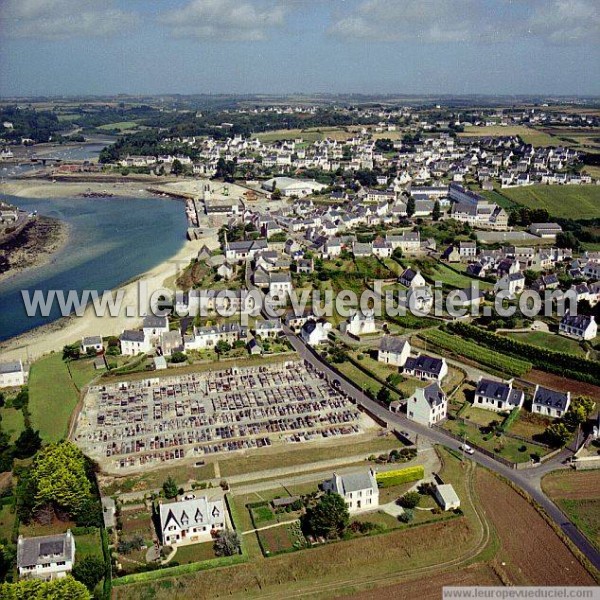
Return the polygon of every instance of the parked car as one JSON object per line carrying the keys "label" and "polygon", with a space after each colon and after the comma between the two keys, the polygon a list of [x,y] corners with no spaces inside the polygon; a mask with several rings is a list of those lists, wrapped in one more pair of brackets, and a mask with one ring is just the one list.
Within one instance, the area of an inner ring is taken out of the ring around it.
{"label": "parked car", "polygon": [[474,449],[467,444],[465,443],[466,444],[461,444],[459,447],[460,450],[470,455],[474,454]]}

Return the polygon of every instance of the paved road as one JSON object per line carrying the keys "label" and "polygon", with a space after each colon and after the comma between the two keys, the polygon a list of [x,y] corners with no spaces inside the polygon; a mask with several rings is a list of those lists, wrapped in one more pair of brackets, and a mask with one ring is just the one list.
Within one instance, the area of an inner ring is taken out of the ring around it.
{"label": "paved road", "polygon": [[[544,465],[537,468],[522,470],[514,470],[479,452],[475,451],[469,458],[508,479],[525,491],[537,502],[596,568],[600,570],[600,554],[588,540],[576,528],[564,513],[542,492],[540,484],[541,474],[560,467],[564,457],[562,453]],[[291,344],[301,357],[325,375],[328,379],[337,383],[338,387],[359,405],[367,408],[369,412],[386,423],[390,428],[403,430],[458,451],[460,443],[439,429],[422,426],[397,413],[392,413],[368,397],[360,390],[338,375],[324,361],[318,357],[298,338],[287,327],[283,328]]]}

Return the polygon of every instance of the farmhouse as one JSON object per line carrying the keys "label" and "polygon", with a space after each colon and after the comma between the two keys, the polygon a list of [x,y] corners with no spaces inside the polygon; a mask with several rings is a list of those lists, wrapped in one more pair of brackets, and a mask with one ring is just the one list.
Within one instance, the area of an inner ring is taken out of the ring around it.
{"label": "farmhouse", "polygon": [[64,534],[26,538],[20,535],[17,544],[17,566],[20,577],[31,577],[48,580],[64,577],[71,572],[75,558],[75,542],[71,531],[67,530]]}
{"label": "farmhouse", "polygon": [[405,365],[407,359],[410,355],[411,349],[410,343],[405,339],[390,336],[386,336],[381,339],[378,351],[378,361],[383,363],[401,367]]}
{"label": "farmhouse", "polygon": [[0,387],[6,387],[19,386],[25,384],[25,373],[22,362],[19,359],[18,361],[6,362],[0,363]]}
{"label": "farmhouse", "polygon": [[447,417],[447,398],[437,381],[424,388],[417,388],[411,397],[407,400],[407,415],[409,419],[417,422],[423,425],[431,426]]}
{"label": "farmhouse", "polygon": [[595,338],[597,334],[597,326],[594,316],[580,315],[572,315],[568,312],[561,320],[559,327],[559,334],[581,340],[590,340]]}
{"label": "farmhouse", "polygon": [[336,493],[343,497],[351,514],[376,508],[379,504],[379,491],[374,471],[370,469],[365,471],[360,471],[343,475],[339,475],[334,472],[332,479],[328,480],[323,483],[323,491]]}
{"label": "farmhouse", "polygon": [[475,393],[475,398],[474,402],[475,406],[498,412],[509,411],[516,407],[522,407],[524,399],[524,393],[519,390],[513,389],[512,380],[506,383],[483,378],[480,378]]}
{"label": "farmhouse", "polygon": [[532,412],[555,418],[563,417],[570,405],[570,392],[560,392],[536,385],[532,406]]}
{"label": "farmhouse", "polygon": [[211,531],[220,530],[226,527],[226,517],[224,503],[222,498],[210,500],[204,496],[170,503],[162,503],[159,510],[160,522],[160,535],[164,545],[186,545],[212,540]]}

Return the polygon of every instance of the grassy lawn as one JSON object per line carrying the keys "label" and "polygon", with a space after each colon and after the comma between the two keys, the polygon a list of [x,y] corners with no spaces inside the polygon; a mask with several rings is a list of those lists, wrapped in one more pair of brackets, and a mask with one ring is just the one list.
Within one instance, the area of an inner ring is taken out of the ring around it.
{"label": "grassy lawn", "polygon": [[76,558],[80,560],[82,558],[86,556],[95,556],[99,558],[103,558],[102,545],[99,528],[93,533],[75,536],[76,552]]}
{"label": "grassy lawn", "polygon": [[42,524],[32,521],[27,525],[21,523],[19,527],[19,533],[25,537],[29,537],[53,535],[64,533],[69,529],[73,529],[75,526],[75,522],[61,521],[54,519],[50,524]]}
{"label": "grassy lawn", "polygon": [[362,436],[358,435],[325,443],[295,449],[288,446],[273,451],[265,450],[258,451],[254,454],[248,454],[242,458],[238,457],[219,461],[221,476],[225,478],[230,476],[284,467],[291,467],[321,461],[348,457],[363,454],[376,453],[400,447],[401,443],[392,435],[381,437],[375,437],[371,435]]}
{"label": "grassy lawn", "polygon": [[45,442],[55,442],[65,437],[67,433],[70,416],[79,400],[79,393],[69,374],[66,364],[63,362],[61,354],[55,353],[41,359],[31,366],[29,381],[29,390],[30,394],[29,407],[33,429],[39,429],[40,435]]}
{"label": "grassy lawn", "polygon": [[462,417],[481,426],[488,426],[493,421],[501,422],[504,418],[500,415],[484,409],[479,408],[469,405],[461,414]]}
{"label": "grassy lawn", "polygon": [[510,433],[531,439],[536,439],[536,436],[541,436],[544,432],[547,426],[552,423],[552,419],[545,418],[539,415],[533,414],[527,410],[519,410],[518,418],[510,425],[509,430]]}
{"label": "grassy lawn", "polygon": [[14,442],[24,428],[24,419],[22,411],[14,408],[5,407],[5,408],[0,409],[0,415],[1,419],[0,424],[3,431],[10,435],[10,440]]}
{"label": "grassy lawn", "polygon": [[501,192],[519,204],[532,208],[546,208],[553,217],[573,218],[574,214],[579,219],[588,219],[600,217],[600,188],[594,185],[568,186],[535,185],[526,187],[505,189]]}
{"label": "grassy lawn", "polygon": [[175,465],[159,469],[154,469],[143,474],[117,478],[109,477],[100,477],[100,487],[105,495],[110,495],[142,490],[151,490],[160,488],[165,480],[169,477],[173,477],[178,485],[182,485],[191,480],[201,482],[208,479],[213,479],[215,475],[214,466],[211,462],[196,468],[193,464],[181,465]]}
{"label": "grassy lawn", "polygon": [[[430,275],[435,281],[439,281],[451,287],[460,288],[460,289],[470,287],[475,280],[467,276],[457,273],[447,266],[439,263],[434,266]],[[478,288],[483,291],[492,288],[491,284],[483,281],[477,280]]]}
{"label": "grassy lawn", "polygon": [[516,463],[526,462],[531,459],[532,454],[544,455],[549,451],[541,446],[530,444],[505,436],[497,437],[493,434],[483,434],[478,426],[462,423],[456,420],[447,420],[442,427],[455,434],[461,436],[466,435],[467,443],[472,443],[498,455],[503,458]]}
{"label": "grassy lawn", "polygon": [[173,560],[181,564],[185,564],[212,559],[216,557],[213,548],[213,541],[183,546],[179,546]]}
{"label": "grassy lawn", "polygon": [[16,513],[12,511],[12,507],[9,505],[0,506],[0,541],[5,539],[10,541],[14,525],[16,517]]}
{"label": "grassy lawn", "polygon": [[95,369],[93,363],[94,359],[82,359],[69,363],[69,368],[72,380],[78,389],[80,390],[84,387],[89,384],[91,380],[100,375],[104,371],[99,371]]}
{"label": "grassy lawn", "polygon": [[400,527],[400,521],[396,518],[382,511],[376,511],[362,514],[351,517],[351,521],[365,522],[369,522],[382,527],[385,529],[395,529]]}
{"label": "grassy lawn", "polygon": [[580,347],[579,343],[575,340],[554,334],[543,332],[529,332],[525,333],[507,333],[508,336],[520,342],[527,343],[554,351],[562,352],[585,356],[584,350]]}
{"label": "grassy lawn", "polygon": [[[379,382],[365,373],[357,367],[348,361],[340,364],[335,364],[336,368],[344,374],[348,379],[356,384],[366,393],[366,390],[371,390],[376,395],[382,386]],[[395,386],[405,394],[409,386],[412,390],[408,395],[417,387],[407,380]],[[373,363],[379,363],[365,357],[361,362],[368,370]],[[401,399],[399,394],[391,392],[391,400]]]}

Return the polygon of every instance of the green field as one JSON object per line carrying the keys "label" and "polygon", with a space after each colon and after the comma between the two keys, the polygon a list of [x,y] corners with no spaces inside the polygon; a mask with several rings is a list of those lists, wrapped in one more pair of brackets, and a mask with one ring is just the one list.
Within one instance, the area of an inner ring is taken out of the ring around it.
{"label": "green field", "polygon": [[499,125],[490,127],[480,126],[475,126],[467,127],[463,133],[459,133],[459,137],[493,137],[514,136],[518,135],[525,143],[538,147],[542,146],[556,146],[563,145],[560,140],[555,137],[544,132],[523,126],[504,126]]}
{"label": "green field", "polygon": [[80,559],[86,556],[94,556],[99,558],[103,558],[102,543],[99,529],[97,529],[92,533],[74,536],[76,547],[77,559]]}
{"label": "green field", "polygon": [[552,217],[578,219],[590,219],[600,217],[600,187],[595,185],[567,186],[534,185],[526,187],[502,189],[502,193],[517,203],[533,209],[538,208],[546,208]]}
{"label": "green field", "polygon": [[576,340],[554,334],[543,332],[531,332],[529,333],[508,333],[507,336],[517,341],[530,344],[551,350],[585,356],[585,352]]}
{"label": "green field", "polygon": [[79,393],[60,354],[56,353],[40,359],[31,366],[29,381],[29,388],[30,394],[29,407],[33,429],[38,429],[42,438],[46,442],[55,442],[65,437],[67,433],[70,416],[79,400]]}
{"label": "green field", "polygon": [[133,129],[139,125],[134,121],[125,121],[119,122],[111,123],[103,125],[97,127],[97,129],[104,130],[108,131],[117,129],[123,131]]}

